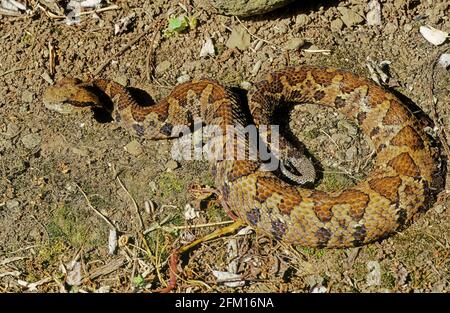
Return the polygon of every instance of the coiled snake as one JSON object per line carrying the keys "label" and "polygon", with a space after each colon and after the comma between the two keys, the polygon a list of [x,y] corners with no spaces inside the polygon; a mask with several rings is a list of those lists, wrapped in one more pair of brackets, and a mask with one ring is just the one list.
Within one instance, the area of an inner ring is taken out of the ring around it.
{"label": "coiled snake", "polygon": [[[256,84],[248,97],[249,108],[256,125],[270,124],[272,113],[282,104],[309,102],[335,108],[357,123],[361,129],[370,139],[376,152],[373,168],[365,180],[350,188],[335,192],[325,192],[306,188],[292,183],[273,172],[261,170],[262,162],[258,160],[238,159],[215,160],[213,168],[216,186],[221,193],[224,205],[241,219],[258,230],[290,243],[318,247],[344,247],[362,245],[385,237],[407,223],[417,211],[429,205],[432,198],[431,188],[437,168],[436,153],[418,120],[394,95],[374,83],[343,70],[305,66],[297,68],[289,68],[271,73],[262,81]],[[86,84],[74,79],[64,79],[59,83],[47,89],[43,97],[46,107],[64,113],[80,107],[104,107],[100,94],[106,94],[112,101],[111,113],[113,118],[135,136],[150,139],[165,139],[171,137],[174,126],[179,125],[191,126],[195,118],[200,118],[208,125],[217,125],[224,130],[231,126],[245,126],[247,122],[240,101],[226,88],[215,81],[206,79],[187,82],[175,87],[168,97],[154,105],[145,107],[139,106],[123,86],[108,80],[98,79]],[[290,146],[282,145],[280,149],[287,153],[288,158],[301,159]],[[293,178],[304,176],[306,181],[315,178],[307,167]]]}

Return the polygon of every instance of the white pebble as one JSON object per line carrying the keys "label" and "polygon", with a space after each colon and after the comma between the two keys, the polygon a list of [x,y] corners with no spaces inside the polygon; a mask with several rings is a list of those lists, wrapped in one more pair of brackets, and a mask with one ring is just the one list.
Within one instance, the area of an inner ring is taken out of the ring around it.
{"label": "white pebble", "polygon": [[419,30],[423,37],[429,42],[436,46],[441,44],[445,42],[448,37],[448,33],[445,32],[434,28],[429,26],[420,26]]}
{"label": "white pebble", "polygon": [[450,55],[449,53],[445,53],[441,55],[438,62],[442,67],[446,68],[450,66]]}

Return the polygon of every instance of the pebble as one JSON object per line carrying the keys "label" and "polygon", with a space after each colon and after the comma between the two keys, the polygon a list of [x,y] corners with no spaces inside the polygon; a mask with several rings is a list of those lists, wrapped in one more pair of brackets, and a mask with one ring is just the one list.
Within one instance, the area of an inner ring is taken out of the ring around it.
{"label": "pebble", "polygon": [[177,79],[177,83],[179,84],[187,82],[191,79],[189,75],[188,74],[184,74],[180,76]]}
{"label": "pebble", "polygon": [[168,161],[165,166],[167,171],[169,172],[174,170],[178,168],[179,166],[178,162],[176,162],[176,161],[172,159]]}
{"label": "pebble", "polygon": [[209,37],[208,37],[202,47],[200,53],[200,57],[205,57],[209,55],[214,56],[215,54],[215,48],[212,39]]}
{"label": "pebble", "polygon": [[356,127],[347,121],[343,120],[338,121],[338,125],[337,123],[339,129],[345,130],[351,135],[356,135],[358,131],[357,127]]}
{"label": "pebble", "polygon": [[125,150],[129,153],[134,156],[138,156],[138,155],[142,154],[143,150],[142,146],[137,140],[133,140],[124,147]]}
{"label": "pebble", "polygon": [[82,148],[72,147],[72,151],[73,153],[78,155],[80,156],[87,157],[89,154],[88,150]]}
{"label": "pebble", "polygon": [[384,30],[384,32],[389,35],[394,33],[397,29],[397,27],[394,23],[390,22],[389,22],[385,25]]}
{"label": "pebble", "polygon": [[376,0],[371,0],[368,5],[369,10],[366,16],[367,22],[368,25],[373,26],[377,25],[381,25],[381,8],[380,3]]}
{"label": "pebble", "polygon": [[431,291],[433,293],[443,293],[445,290],[445,285],[447,285],[443,282],[438,282],[434,284]]}
{"label": "pebble", "polygon": [[123,86],[127,86],[129,81],[128,82],[128,78],[124,75],[120,75],[122,76],[119,76],[115,78],[114,77],[114,82],[115,82]]}
{"label": "pebble", "polygon": [[250,90],[252,88],[252,84],[250,82],[246,81],[243,81],[240,83],[240,87],[245,90]]}
{"label": "pebble", "polygon": [[256,76],[260,69],[262,64],[262,61],[260,60],[258,60],[254,65],[251,71],[252,76]]}
{"label": "pebble", "polygon": [[7,139],[11,139],[15,137],[19,132],[20,131],[19,126],[15,125],[17,124],[9,123],[6,128],[6,131],[3,133],[1,134]]}
{"label": "pebble", "polygon": [[157,185],[155,181],[149,181],[148,186],[150,189],[150,191],[155,192],[157,189]]}
{"label": "pebble", "polygon": [[[52,85],[54,82],[53,80],[48,73],[49,72],[45,72],[41,74],[41,78],[42,78],[48,83]],[[45,49],[44,51],[46,51]]]}
{"label": "pebble", "polygon": [[414,27],[410,24],[405,24],[403,27],[403,28],[406,33],[410,32],[413,28]]}
{"label": "pebble", "polygon": [[330,25],[332,31],[337,32],[341,31],[341,30],[343,27],[343,23],[341,19],[340,18],[336,18],[338,19],[333,20]]}
{"label": "pebble", "polygon": [[301,38],[292,38],[285,44],[284,48],[287,50],[297,50],[305,44],[305,40]]}
{"label": "pebble", "polygon": [[21,139],[22,144],[28,149],[32,149],[38,146],[41,142],[41,137],[37,134],[33,133],[23,136]]}
{"label": "pebble", "polygon": [[346,152],[346,159],[347,161],[351,161],[354,160],[354,159],[357,154],[357,148],[355,146],[351,146]]}
{"label": "pebble", "polygon": [[157,73],[162,73],[169,69],[171,65],[171,62],[167,60],[163,61],[156,66],[155,71]]}
{"label": "pebble", "polygon": [[367,262],[367,268],[369,271],[366,278],[366,284],[369,286],[379,286],[381,283],[381,270],[379,262],[375,261],[371,261]]}
{"label": "pebble", "polygon": [[302,27],[307,25],[310,21],[310,19],[308,15],[304,14],[300,14],[296,17],[296,21],[295,22],[297,26]]}
{"label": "pebble", "polygon": [[23,102],[30,103],[33,101],[33,95],[35,95],[31,92],[27,90],[26,90],[22,92],[22,94],[21,98]]}
{"label": "pebble", "polygon": [[229,38],[226,43],[226,46],[231,49],[236,48],[237,48],[243,51],[249,48],[251,40],[250,35],[243,27],[238,27],[233,29],[231,34]]}
{"label": "pebble", "polygon": [[305,279],[305,281],[309,286],[311,289],[317,286],[322,286],[323,282],[324,282],[324,278],[318,275],[308,275]]}
{"label": "pebble", "polygon": [[6,201],[6,206],[8,210],[11,210],[18,209],[20,204],[18,200],[13,199],[11,200]]}
{"label": "pebble", "polygon": [[6,140],[0,139],[0,153],[1,153],[7,150],[12,148],[13,146],[11,140]]}
{"label": "pebble", "polygon": [[341,18],[343,22],[347,27],[351,27],[358,24],[362,23],[364,20],[362,16],[361,16],[357,13],[345,7],[337,7],[338,10],[341,14]]}
{"label": "pebble", "polygon": [[439,214],[443,213],[446,209],[446,207],[442,204],[438,204],[440,205],[436,205],[434,208],[435,212]]}
{"label": "pebble", "polygon": [[448,53],[443,53],[439,58],[438,62],[440,66],[442,66],[444,68],[448,68],[450,65],[450,54]]}

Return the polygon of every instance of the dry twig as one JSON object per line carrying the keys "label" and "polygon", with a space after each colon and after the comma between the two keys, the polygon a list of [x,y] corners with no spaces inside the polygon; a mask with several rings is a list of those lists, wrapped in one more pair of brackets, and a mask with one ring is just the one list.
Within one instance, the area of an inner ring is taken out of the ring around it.
{"label": "dry twig", "polygon": [[116,226],[105,216],[98,210],[94,207],[92,205],[89,199],[83,189],[77,184],[76,185],[79,189],[83,195],[86,200],[89,207],[98,215],[109,225],[111,229],[117,230]]}

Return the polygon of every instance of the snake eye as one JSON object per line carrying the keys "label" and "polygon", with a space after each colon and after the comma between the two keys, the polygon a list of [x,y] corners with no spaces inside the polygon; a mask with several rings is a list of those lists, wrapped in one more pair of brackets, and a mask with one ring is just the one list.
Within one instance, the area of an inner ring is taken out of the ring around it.
{"label": "snake eye", "polygon": [[165,124],[160,128],[160,132],[165,135],[168,136],[170,136],[172,133],[173,125],[171,123],[167,123]]}

